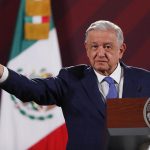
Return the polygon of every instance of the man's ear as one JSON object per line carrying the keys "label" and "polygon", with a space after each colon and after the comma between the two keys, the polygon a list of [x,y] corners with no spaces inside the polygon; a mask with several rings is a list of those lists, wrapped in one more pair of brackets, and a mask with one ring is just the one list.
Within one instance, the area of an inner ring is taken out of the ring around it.
{"label": "man's ear", "polygon": [[84,44],[87,56],[88,56],[88,46],[86,41],[85,40]]}
{"label": "man's ear", "polygon": [[126,50],[126,44],[124,42],[120,47],[120,60],[122,58],[124,53]]}
{"label": "man's ear", "polygon": [[87,52],[88,47],[87,46],[87,42],[85,40],[84,45]]}

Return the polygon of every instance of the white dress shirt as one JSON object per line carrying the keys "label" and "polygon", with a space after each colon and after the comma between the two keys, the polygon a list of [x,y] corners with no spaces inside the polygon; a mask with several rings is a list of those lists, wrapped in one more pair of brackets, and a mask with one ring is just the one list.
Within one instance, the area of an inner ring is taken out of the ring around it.
{"label": "white dress shirt", "polygon": [[[118,94],[120,99],[121,97],[122,99],[123,87],[123,80],[124,82],[123,70],[120,65],[120,63],[118,63],[117,67],[114,71],[110,76],[110,77],[114,79],[116,88],[117,88]],[[109,84],[105,81],[103,80],[106,76],[100,74],[94,70],[98,80],[98,85],[99,89],[102,94],[104,99],[106,99],[106,95],[108,94],[109,88]]]}

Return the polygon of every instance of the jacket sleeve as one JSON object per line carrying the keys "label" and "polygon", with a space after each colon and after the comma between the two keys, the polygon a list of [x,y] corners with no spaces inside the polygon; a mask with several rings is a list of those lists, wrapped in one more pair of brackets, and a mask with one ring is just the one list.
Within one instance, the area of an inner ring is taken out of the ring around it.
{"label": "jacket sleeve", "polygon": [[41,105],[46,105],[55,104],[59,106],[63,105],[62,104],[62,100],[67,92],[67,71],[64,69],[61,70],[58,76],[44,79],[37,78],[33,79],[28,79],[28,78],[9,69],[9,75],[6,81],[0,84],[0,87],[9,93],[16,96],[18,98],[22,101],[25,102],[33,101]]}

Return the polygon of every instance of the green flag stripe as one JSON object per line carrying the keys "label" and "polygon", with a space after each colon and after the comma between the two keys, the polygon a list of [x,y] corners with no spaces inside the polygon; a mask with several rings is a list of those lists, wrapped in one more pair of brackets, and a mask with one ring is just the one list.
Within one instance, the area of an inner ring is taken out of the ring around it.
{"label": "green flag stripe", "polygon": [[[13,39],[11,51],[9,59],[10,60],[14,58],[29,47],[34,44],[37,40],[25,40],[24,37],[24,24],[25,8],[25,0],[21,0],[20,2],[20,6],[17,19],[16,27],[14,37]],[[50,24],[50,29],[51,31],[54,27],[54,24],[52,16],[51,15]]]}
{"label": "green flag stripe", "polygon": [[25,16],[25,22],[32,23],[32,17],[31,17],[27,16],[29,17]]}

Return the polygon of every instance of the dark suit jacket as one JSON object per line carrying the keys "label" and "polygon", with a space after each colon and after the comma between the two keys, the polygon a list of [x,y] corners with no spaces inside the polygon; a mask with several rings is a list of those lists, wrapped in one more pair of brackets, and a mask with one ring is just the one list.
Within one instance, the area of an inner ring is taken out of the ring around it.
{"label": "dark suit jacket", "polygon": [[[71,67],[61,69],[60,73],[57,77],[45,79],[38,79],[28,80],[25,76],[19,75],[13,71],[9,69],[9,77],[4,83],[0,85],[3,89],[13,94],[20,99],[25,102],[35,100],[38,104],[43,105],[56,104],[62,107],[63,113],[65,118],[68,131],[68,139],[67,150],[102,150],[106,149],[107,143],[107,136],[106,117],[105,110],[106,106],[102,99],[102,96],[98,88],[98,82],[95,74],[93,70],[90,66],[84,65],[77,66]],[[140,69],[127,66],[121,63],[124,70],[124,78],[123,93],[123,97],[150,97],[150,72],[145,70]]]}

